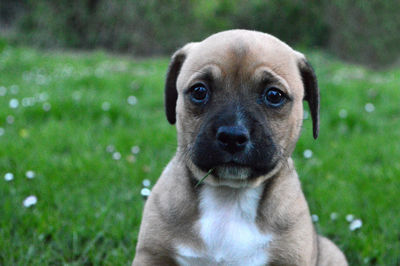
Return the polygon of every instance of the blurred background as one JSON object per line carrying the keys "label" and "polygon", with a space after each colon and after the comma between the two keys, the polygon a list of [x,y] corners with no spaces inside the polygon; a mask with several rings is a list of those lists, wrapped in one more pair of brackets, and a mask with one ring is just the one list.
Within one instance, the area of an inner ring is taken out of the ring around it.
{"label": "blurred background", "polygon": [[321,122],[319,139],[313,140],[310,115],[306,103],[302,133],[293,156],[317,231],[333,240],[346,255],[351,265],[400,265],[400,208],[398,202],[400,191],[400,19],[400,1],[255,0],[179,1],[150,0],[146,1],[120,0],[0,0],[0,265],[130,265],[134,255],[144,201],[165,166],[176,151],[176,129],[166,121],[163,104],[164,79],[171,54],[187,42],[199,41],[215,32],[235,28],[257,30],[273,34],[306,55],[317,72],[321,96]]}
{"label": "blurred background", "polygon": [[398,13],[400,1],[360,1],[342,0],[338,1],[288,0],[251,0],[187,1],[177,0],[167,1],[157,0],[141,1],[119,0],[112,1],[100,0],[87,0],[83,1],[73,0],[1,0],[0,17],[1,33],[13,43],[27,44],[43,48],[58,48],[89,49],[103,48],[111,51],[127,53],[139,56],[169,54],[186,42],[200,40],[212,33],[231,28],[241,28],[257,30],[270,33],[292,45],[321,48],[347,60],[373,66],[391,65],[399,62],[400,20]]}

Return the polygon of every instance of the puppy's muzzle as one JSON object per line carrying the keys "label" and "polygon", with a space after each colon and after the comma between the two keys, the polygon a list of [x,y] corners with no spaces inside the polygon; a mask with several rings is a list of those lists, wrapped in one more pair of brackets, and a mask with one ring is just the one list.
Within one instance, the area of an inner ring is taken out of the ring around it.
{"label": "puppy's muzzle", "polygon": [[258,110],[248,110],[244,108],[236,108],[237,104],[233,107],[229,106],[222,106],[220,110],[205,118],[202,126],[200,129],[191,152],[191,157],[194,164],[202,170],[208,172],[211,168],[216,170],[212,173],[219,178],[238,179],[244,179],[256,177],[263,175],[267,173],[274,168],[279,158],[275,156],[278,152],[274,143],[270,136],[271,135],[267,127],[267,123],[260,122],[260,118],[257,118]]}
{"label": "puppy's muzzle", "polygon": [[233,154],[243,151],[249,143],[250,137],[248,130],[243,126],[222,126],[217,129],[216,137],[218,144],[219,148]]}

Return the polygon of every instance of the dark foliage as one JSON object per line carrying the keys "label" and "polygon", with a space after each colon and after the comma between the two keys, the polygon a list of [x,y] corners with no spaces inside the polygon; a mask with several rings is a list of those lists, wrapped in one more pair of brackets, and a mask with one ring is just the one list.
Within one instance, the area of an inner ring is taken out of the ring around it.
{"label": "dark foliage", "polygon": [[343,0],[339,1],[285,0],[271,0],[267,1],[257,0],[234,1],[222,0],[217,1],[163,0],[135,1],[131,0],[116,0],[112,1],[100,0],[16,0],[12,1],[0,1],[0,20],[2,31],[11,41],[30,44],[46,48],[61,47],[87,49],[104,48],[121,52],[127,52],[140,56],[170,53],[188,41],[199,40],[212,33],[230,28],[241,28],[259,30],[273,34],[292,45],[311,47],[323,47],[345,59],[363,63],[373,66],[393,63],[399,58],[400,50],[397,46],[400,41],[400,17],[397,13],[400,8],[400,1],[381,1]]}

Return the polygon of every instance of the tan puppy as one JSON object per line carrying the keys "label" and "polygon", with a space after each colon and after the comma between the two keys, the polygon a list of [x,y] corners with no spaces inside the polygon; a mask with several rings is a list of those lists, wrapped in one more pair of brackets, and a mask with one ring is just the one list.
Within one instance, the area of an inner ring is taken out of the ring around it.
{"label": "tan puppy", "polygon": [[[178,140],[177,152],[162,174],[146,203],[133,265],[339,265],[347,265],[346,259],[340,250],[329,240],[316,234],[291,156],[300,133],[303,117],[303,99],[308,101],[311,110],[314,138],[318,136],[319,114],[319,93],[314,72],[303,55],[271,35],[253,31],[233,30],[213,35],[201,42],[188,44],[174,54],[167,76],[165,92],[166,110],[168,121],[177,126]],[[208,172],[212,172],[199,186],[195,186]]]}

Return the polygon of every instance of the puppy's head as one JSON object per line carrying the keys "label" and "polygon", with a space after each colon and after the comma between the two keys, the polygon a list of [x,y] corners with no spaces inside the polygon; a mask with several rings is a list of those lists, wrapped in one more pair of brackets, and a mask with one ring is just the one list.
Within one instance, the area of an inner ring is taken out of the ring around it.
{"label": "puppy's head", "polygon": [[177,123],[178,139],[178,153],[198,179],[212,169],[212,174],[204,181],[216,185],[243,186],[258,184],[279,171],[291,155],[300,133],[303,115],[302,100],[307,100],[311,110],[314,138],[318,136],[319,112],[319,95],[316,78],[312,69],[302,54],[293,50],[287,45],[271,35],[253,31],[234,30],[214,34],[200,43],[189,43],[174,54],[167,75],[165,93],[166,112],[168,121],[172,124]]}

